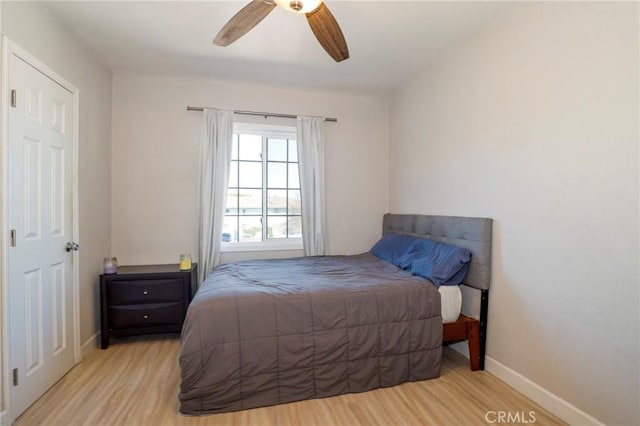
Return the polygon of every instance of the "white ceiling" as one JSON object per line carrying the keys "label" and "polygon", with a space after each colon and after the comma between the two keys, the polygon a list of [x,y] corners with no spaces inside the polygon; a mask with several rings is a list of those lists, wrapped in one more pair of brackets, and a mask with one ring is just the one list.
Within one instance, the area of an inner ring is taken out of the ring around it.
{"label": "white ceiling", "polygon": [[228,19],[250,1],[239,1],[46,1],[50,8],[111,70],[243,81],[301,87],[336,89],[360,92],[385,92],[399,85],[436,57],[452,46],[479,31],[493,19],[513,6],[512,2],[456,1],[356,1],[326,0],[327,4],[339,23],[348,42],[351,58],[338,64],[329,57],[315,39],[304,17],[278,7],[250,32],[229,47],[219,47],[212,44],[212,40]]}

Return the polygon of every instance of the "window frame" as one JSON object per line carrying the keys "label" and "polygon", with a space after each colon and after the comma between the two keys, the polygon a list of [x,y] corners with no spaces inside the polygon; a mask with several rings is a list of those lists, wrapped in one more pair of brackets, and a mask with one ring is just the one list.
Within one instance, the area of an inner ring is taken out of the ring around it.
{"label": "window frame", "polygon": [[[262,137],[262,153],[261,157],[262,171],[262,231],[263,241],[258,241],[242,242],[238,241],[230,242],[225,242],[221,241],[221,252],[277,251],[298,250],[303,250],[303,240],[302,236],[297,238],[266,238],[268,219],[268,207],[266,203],[268,191],[267,175],[268,171],[268,162],[266,141],[270,138],[275,139],[296,140],[297,145],[297,130],[295,126],[275,125],[269,124],[234,122],[233,133],[234,135],[239,133],[260,136]],[[287,157],[286,165],[291,164]],[[296,216],[287,214],[282,217]],[[299,153],[297,165],[299,166]],[[287,181],[287,191],[289,189]],[[226,189],[229,190],[229,184]]]}

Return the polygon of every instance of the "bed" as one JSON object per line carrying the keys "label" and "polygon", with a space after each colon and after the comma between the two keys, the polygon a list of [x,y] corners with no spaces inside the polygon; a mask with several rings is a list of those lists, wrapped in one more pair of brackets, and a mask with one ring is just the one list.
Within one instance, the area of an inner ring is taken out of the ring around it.
{"label": "bed", "polygon": [[[439,377],[443,338],[441,296],[436,288],[423,278],[401,269],[369,253],[353,256],[330,256],[272,260],[257,260],[221,265],[205,280],[192,301],[183,327],[179,362],[181,369],[180,410],[183,414],[196,415],[239,410],[392,386],[409,381],[424,380]],[[384,215],[383,234],[398,233],[436,240],[464,247],[473,254],[465,283],[488,288],[490,267],[491,219],[485,219],[414,215]]]}

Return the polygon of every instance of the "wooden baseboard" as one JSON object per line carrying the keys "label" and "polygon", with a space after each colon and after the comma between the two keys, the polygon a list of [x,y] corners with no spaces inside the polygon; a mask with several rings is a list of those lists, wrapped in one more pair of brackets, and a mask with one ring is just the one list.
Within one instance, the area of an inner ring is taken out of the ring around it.
{"label": "wooden baseboard", "polygon": [[96,333],[81,345],[81,354],[83,359],[91,353],[91,352],[99,347],[99,340],[100,332],[96,332]]}
{"label": "wooden baseboard", "polygon": [[[485,371],[491,374],[527,397],[567,423],[573,425],[578,425],[591,426],[594,425],[601,426],[605,425],[595,418],[525,377],[519,373],[490,357],[486,355],[485,367]],[[450,347],[468,359],[469,355],[468,348],[465,342],[450,345]]]}
{"label": "wooden baseboard", "polygon": [[[561,419],[572,425],[604,425],[600,421],[561,398],[512,369],[497,361],[489,356],[486,356],[485,370],[498,378],[513,388]],[[455,344],[454,349],[468,357],[468,351],[465,355]]]}

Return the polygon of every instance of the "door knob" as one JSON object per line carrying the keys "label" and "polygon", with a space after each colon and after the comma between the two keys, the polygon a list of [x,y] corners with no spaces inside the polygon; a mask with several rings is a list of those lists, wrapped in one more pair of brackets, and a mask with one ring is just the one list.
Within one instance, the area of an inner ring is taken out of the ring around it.
{"label": "door knob", "polygon": [[78,251],[79,249],[79,244],[78,244],[75,242],[67,242],[66,246],[65,248],[67,252],[74,251]]}

